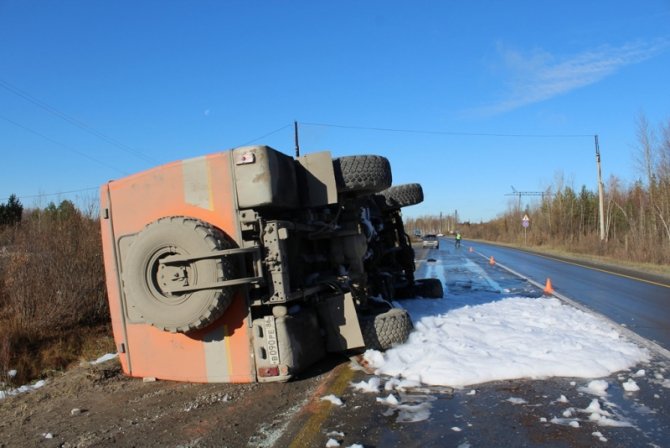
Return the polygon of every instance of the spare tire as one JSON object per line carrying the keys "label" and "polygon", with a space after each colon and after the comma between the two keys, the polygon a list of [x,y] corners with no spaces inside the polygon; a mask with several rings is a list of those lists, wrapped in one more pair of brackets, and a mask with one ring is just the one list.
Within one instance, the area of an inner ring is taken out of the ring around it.
{"label": "spare tire", "polygon": [[408,183],[410,184],[405,184],[394,186],[380,192],[379,195],[382,199],[381,202],[385,208],[392,209],[396,209],[421,203],[425,199],[421,185],[417,183]]}
{"label": "spare tire", "polygon": [[234,278],[234,265],[225,257],[199,259],[177,264],[162,264],[161,260],[170,256],[196,256],[233,247],[223,232],[200,220],[183,217],[167,217],[149,224],[137,236],[129,248],[125,258],[122,276],[127,303],[144,321],[165,331],[184,333],[203,328],[222,315],[232,300],[234,291],[229,287],[171,293],[171,288],[183,286],[195,287]]}
{"label": "spare tire", "polygon": [[338,193],[377,193],[390,187],[392,182],[392,175],[389,161],[385,157],[373,155],[360,155],[356,156],[346,156],[333,159],[333,164]]}
{"label": "spare tire", "polygon": [[413,328],[413,324],[407,311],[400,308],[392,308],[385,312],[369,315],[363,315],[359,318],[359,322],[366,348],[384,351],[396,345],[404,343],[408,338],[410,333]]}

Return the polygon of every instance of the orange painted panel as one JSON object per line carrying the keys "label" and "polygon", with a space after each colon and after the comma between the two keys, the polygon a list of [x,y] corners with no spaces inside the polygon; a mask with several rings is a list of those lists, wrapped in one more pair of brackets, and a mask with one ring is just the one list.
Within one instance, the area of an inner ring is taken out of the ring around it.
{"label": "orange painted panel", "polygon": [[[101,198],[102,209],[110,207],[115,238],[138,233],[149,223],[168,216],[188,216],[205,221],[221,229],[239,244],[240,232],[237,223],[237,210],[235,204],[234,183],[231,177],[230,153],[222,152],[203,157],[168,164],[109,183],[112,204]],[[204,329],[190,334],[174,334],[159,330],[149,324],[133,323],[125,324],[127,359],[122,356],[123,371],[133,376],[200,382],[249,382],[255,380],[247,304],[242,294],[238,294],[222,317]],[[113,249],[111,231],[103,219],[103,241],[110,307],[116,343],[124,342],[124,329],[125,317],[122,312]],[[105,185],[102,195],[106,195]]]}
{"label": "orange painted panel", "polygon": [[183,334],[172,334],[157,329],[151,325],[141,324],[129,324],[128,329],[128,336],[132,366],[132,376],[141,377],[155,377],[161,379],[166,379],[182,381],[207,382],[207,378],[202,341],[195,339]]}
{"label": "orange painted panel", "polygon": [[[115,257],[115,250],[114,239],[112,233],[111,222],[103,216],[100,221],[103,250],[103,257],[106,274],[106,282],[110,312],[112,319],[112,327],[117,351],[126,342],[124,334],[122,314],[122,307],[120,301],[120,296],[118,280],[118,274]],[[102,185],[100,192],[100,210],[108,209],[108,185]],[[119,357],[123,371],[129,373],[128,359],[126,354],[120,353]]]}

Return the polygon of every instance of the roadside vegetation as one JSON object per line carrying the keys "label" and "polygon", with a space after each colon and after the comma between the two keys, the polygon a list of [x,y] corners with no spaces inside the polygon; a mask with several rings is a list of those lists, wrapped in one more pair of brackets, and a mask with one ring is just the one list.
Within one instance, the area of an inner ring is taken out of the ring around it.
{"label": "roadside vegetation", "polygon": [[[586,186],[576,189],[569,185],[559,176],[538,202],[522,209],[517,202],[510,203],[507,211],[493,220],[483,223],[458,222],[457,216],[427,216],[406,219],[406,227],[411,233],[416,229],[433,232],[443,229],[444,233],[453,230],[461,231],[464,237],[538,248],[549,248],[582,255],[606,257],[615,260],[643,264],[670,265],[670,121],[654,130],[643,116],[638,120],[637,146],[635,152],[640,178],[628,186],[613,174],[604,183],[604,239],[600,234],[598,189],[596,184],[592,190]],[[521,220],[524,215],[529,215],[530,223],[525,235]]]}
{"label": "roadside vegetation", "polygon": [[[109,327],[109,314],[106,299],[99,222],[93,207],[87,211],[78,210],[71,201],[63,201],[58,205],[51,203],[46,208],[25,210],[16,197],[12,196],[6,204],[0,204],[0,382],[23,384],[29,380],[40,377],[50,370],[61,369],[82,359],[94,359],[103,351],[114,351]],[[15,370],[17,375],[8,375],[9,370]]]}

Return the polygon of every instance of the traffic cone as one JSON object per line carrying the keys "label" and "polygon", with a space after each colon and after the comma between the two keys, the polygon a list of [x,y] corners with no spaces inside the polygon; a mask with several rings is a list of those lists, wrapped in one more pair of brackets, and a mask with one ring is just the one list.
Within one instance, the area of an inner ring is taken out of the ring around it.
{"label": "traffic cone", "polygon": [[544,290],[544,294],[547,295],[552,295],[554,294],[554,290],[552,286],[551,279],[549,278],[547,278],[546,283]]}
{"label": "traffic cone", "polygon": [[491,256],[489,262],[490,265],[495,265],[495,261],[493,256]]}

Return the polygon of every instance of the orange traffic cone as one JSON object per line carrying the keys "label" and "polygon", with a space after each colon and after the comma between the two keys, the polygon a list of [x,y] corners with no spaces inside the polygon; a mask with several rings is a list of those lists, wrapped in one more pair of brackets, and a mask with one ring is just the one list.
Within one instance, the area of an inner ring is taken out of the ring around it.
{"label": "orange traffic cone", "polygon": [[490,265],[495,265],[495,261],[493,256],[491,256],[489,262]]}
{"label": "orange traffic cone", "polygon": [[544,292],[546,295],[550,295],[554,294],[554,290],[552,286],[551,279],[549,278],[547,278],[546,283],[544,290]]}

